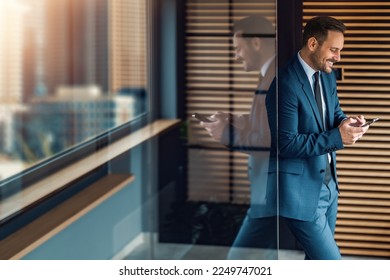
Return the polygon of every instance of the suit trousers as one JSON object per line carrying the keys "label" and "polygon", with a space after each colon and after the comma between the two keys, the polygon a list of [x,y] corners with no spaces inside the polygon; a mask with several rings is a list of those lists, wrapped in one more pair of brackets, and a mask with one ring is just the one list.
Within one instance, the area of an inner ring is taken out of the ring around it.
{"label": "suit trousers", "polygon": [[229,251],[227,258],[236,260],[253,259],[277,259],[278,255],[277,248],[277,241],[278,237],[277,226],[278,222],[276,216],[272,217],[256,218],[250,216],[250,208],[245,218],[232,246]]}
{"label": "suit trousers", "polygon": [[332,177],[328,184],[323,183],[321,190],[319,203],[315,215],[311,221],[304,221],[287,218],[285,219],[290,229],[303,248],[305,255],[305,259],[312,260],[337,260],[341,259],[341,254],[334,238],[337,214],[338,200],[338,193],[336,185]]}

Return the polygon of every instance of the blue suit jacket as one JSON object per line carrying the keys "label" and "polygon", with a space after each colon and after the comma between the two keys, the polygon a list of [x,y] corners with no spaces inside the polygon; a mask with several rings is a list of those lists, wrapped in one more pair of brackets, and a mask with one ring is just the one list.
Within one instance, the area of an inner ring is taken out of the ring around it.
{"label": "blue suit jacket", "polygon": [[324,97],[327,106],[328,130],[324,130],[311,86],[302,66],[296,55],[280,73],[277,80],[274,80],[267,95],[266,102],[268,116],[271,133],[271,155],[269,167],[269,180],[268,191],[271,201],[277,195],[279,199],[278,211],[281,216],[301,220],[310,220],[315,214],[318,204],[321,189],[329,154],[331,155],[333,163],[333,172],[337,185],[335,151],[344,148],[338,126],[346,116],[341,110],[337,94],[335,74],[322,73],[322,85]]}

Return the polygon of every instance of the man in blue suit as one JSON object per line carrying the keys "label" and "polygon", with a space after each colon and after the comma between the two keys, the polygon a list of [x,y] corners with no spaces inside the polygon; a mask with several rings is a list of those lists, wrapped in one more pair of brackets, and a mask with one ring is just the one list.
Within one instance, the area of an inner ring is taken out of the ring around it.
{"label": "man in blue suit", "polygon": [[308,21],[304,29],[303,38],[303,46],[297,55],[280,72],[278,78],[274,80],[267,95],[266,102],[272,139],[269,171],[270,189],[276,185],[274,196],[278,195],[279,199],[278,207],[280,216],[284,217],[289,227],[304,249],[307,259],[342,259],[339,250],[334,238],[338,200],[338,185],[336,173],[336,164],[335,151],[343,149],[345,145],[352,145],[366,133],[368,126],[362,127],[365,121],[363,116],[347,117],[341,109],[337,93],[335,76],[332,69],[334,64],[340,61],[340,53],[343,48],[345,27],[343,23],[331,17],[323,16],[314,18]]}

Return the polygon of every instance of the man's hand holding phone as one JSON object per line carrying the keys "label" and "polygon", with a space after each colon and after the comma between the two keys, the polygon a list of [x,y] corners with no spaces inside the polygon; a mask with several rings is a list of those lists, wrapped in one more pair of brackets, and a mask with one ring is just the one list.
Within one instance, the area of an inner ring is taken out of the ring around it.
{"label": "man's hand holding phone", "polygon": [[191,115],[193,116],[192,117],[197,119],[198,120],[202,122],[208,123],[211,122],[215,122],[216,120],[217,119],[212,119],[208,116],[207,116],[204,114],[195,113]]}
{"label": "man's hand holding phone", "polygon": [[351,117],[347,118],[352,120],[349,125],[355,127],[364,127],[369,126],[379,120],[379,118],[375,118],[371,120],[365,120],[365,119],[362,115],[355,117]]}
{"label": "man's hand holding phone", "polygon": [[201,123],[201,124],[207,131],[214,140],[219,141],[221,140],[222,134],[226,126],[229,122],[229,118],[230,114],[222,112],[217,112],[211,116],[207,116],[202,114],[194,113],[192,116],[202,122]]}
{"label": "man's hand holding phone", "polygon": [[360,115],[356,117],[349,117],[342,122],[339,126],[340,133],[342,138],[342,141],[344,145],[351,145],[353,144],[363,136],[367,131],[370,125],[378,120],[379,119],[375,119],[368,121],[365,120],[364,116]]}
{"label": "man's hand holding phone", "polygon": [[374,119],[367,121],[362,125],[361,126],[361,127],[365,127],[370,125],[374,123],[380,119],[378,118],[374,118]]}

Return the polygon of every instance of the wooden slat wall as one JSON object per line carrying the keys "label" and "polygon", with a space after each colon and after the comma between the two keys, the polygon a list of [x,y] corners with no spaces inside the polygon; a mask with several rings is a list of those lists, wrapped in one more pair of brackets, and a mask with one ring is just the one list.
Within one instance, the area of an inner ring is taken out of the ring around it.
{"label": "wooden slat wall", "polygon": [[271,22],[275,22],[276,6],[275,1],[248,0],[244,1],[220,0],[187,0],[186,5],[186,100],[189,123],[189,140],[190,148],[189,152],[188,177],[189,199],[196,201],[206,201],[244,203],[249,203],[249,183],[247,179],[247,156],[237,152],[230,152],[224,147],[213,140],[204,129],[200,127],[197,121],[190,119],[193,112],[209,114],[219,111],[238,113],[249,113],[253,95],[257,85],[258,73],[244,73],[241,63],[235,63],[230,30],[233,22],[243,17],[256,13],[267,17]]}
{"label": "wooden slat wall", "polygon": [[390,257],[390,135],[390,18],[390,1],[342,1],[336,2],[304,1],[304,23],[313,16],[322,15],[328,15],[333,16],[345,23],[348,29],[346,33],[344,49],[341,55],[341,61],[338,65],[342,71],[342,80],[338,81],[338,88],[341,105],[344,111],[349,115],[364,114],[366,118],[379,117],[381,120],[370,128],[368,133],[355,145],[338,152],[337,162],[340,187],[339,211],[336,232],[336,238],[343,254]]}

